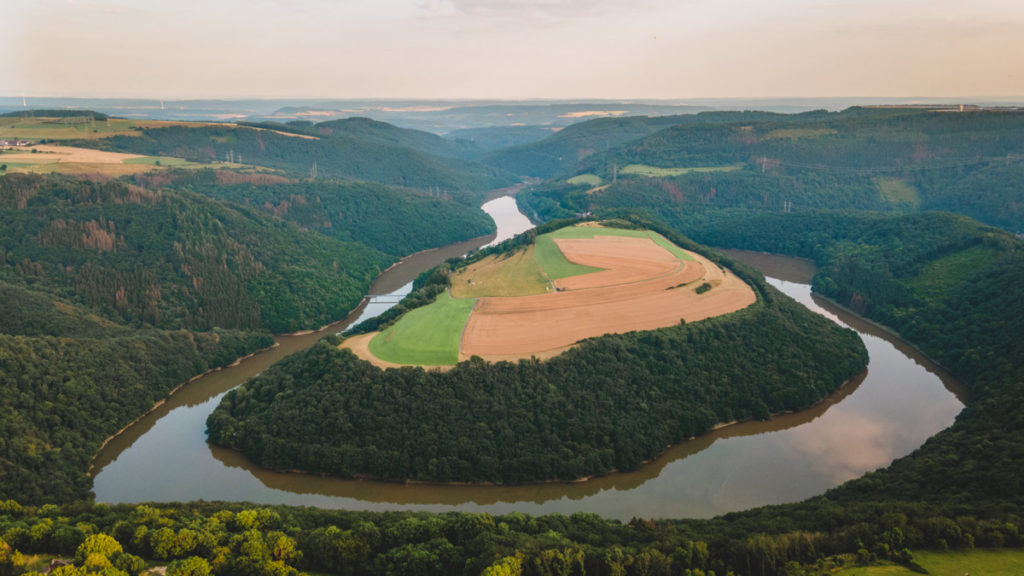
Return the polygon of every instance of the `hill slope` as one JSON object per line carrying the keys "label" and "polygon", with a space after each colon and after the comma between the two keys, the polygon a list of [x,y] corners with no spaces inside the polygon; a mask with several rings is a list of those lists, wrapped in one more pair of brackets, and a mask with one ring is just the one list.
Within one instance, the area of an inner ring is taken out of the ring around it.
{"label": "hill slope", "polygon": [[[279,169],[295,175],[310,176],[315,163],[318,176],[378,182],[384,184],[437,191],[475,206],[486,191],[516,183],[514,177],[493,168],[450,158],[443,158],[410,146],[409,131],[395,128],[355,130],[357,124],[327,124],[322,135],[315,126],[309,135],[276,130],[243,126],[178,126],[142,130],[138,136],[116,136],[82,145],[98,146],[104,149],[159,156],[171,156],[204,162],[229,160]],[[344,130],[345,125],[353,129],[354,135]]]}
{"label": "hill slope", "polygon": [[1024,217],[1017,183],[1024,165],[1024,142],[1018,137],[1024,126],[1024,113],[1017,111],[936,112],[902,109],[853,109],[837,113],[811,113],[794,116],[774,115],[721,123],[681,123],[604,153],[590,155],[562,176],[588,175],[584,178],[551,180],[533,194],[522,198],[528,212],[542,219],[610,207],[698,211],[738,207],[779,212],[813,208],[882,210],[900,212],[928,209],[954,210],[1015,231],[1024,230]]}

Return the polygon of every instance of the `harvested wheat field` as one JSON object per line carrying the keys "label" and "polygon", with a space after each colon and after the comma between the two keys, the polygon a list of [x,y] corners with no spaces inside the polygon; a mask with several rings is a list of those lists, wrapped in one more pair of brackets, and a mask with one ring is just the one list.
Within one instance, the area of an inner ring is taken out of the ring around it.
{"label": "harvested wheat field", "polygon": [[122,164],[126,159],[141,158],[141,155],[112,152],[67,146],[45,145],[37,145],[33,147],[37,152],[4,154],[3,159],[13,162],[46,164],[59,163],[88,164]]}
{"label": "harvested wheat field", "polygon": [[[580,340],[605,334],[655,329],[678,324],[682,318],[689,322],[740,310],[756,301],[753,290],[732,274],[694,253],[694,261],[682,261],[649,239],[598,236],[592,239],[555,240],[567,259],[575,263],[604,268],[601,272],[562,279],[555,284],[564,290],[556,293],[514,298],[480,298],[469,318],[461,341],[460,360],[475,355],[491,360],[544,355],[548,351],[567,348]],[[696,287],[706,282],[712,286],[711,290],[697,295]]]}

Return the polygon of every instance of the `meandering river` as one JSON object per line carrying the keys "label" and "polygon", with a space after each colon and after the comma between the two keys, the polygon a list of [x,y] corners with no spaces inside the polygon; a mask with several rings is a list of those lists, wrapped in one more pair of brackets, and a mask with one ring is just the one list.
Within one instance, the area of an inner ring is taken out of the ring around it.
{"label": "meandering river", "polygon": [[810,497],[911,452],[932,435],[950,425],[961,408],[962,387],[938,367],[884,331],[811,295],[809,283],[814,267],[807,261],[753,253],[730,252],[763,272],[775,287],[815,311],[859,332],[871,356],[866,374],[811,410],[733,426],[676,446],[638,471],[614,474],[580,483],[554,483],[511,487],[404,484],[277,473],[259,468],[238,453],[207,444],[204,423],[224,394],[285,356],[308,347],[326,335],[339,332],[358,319],[381,313],[410,290],[414,276],[442,261],[479,246],[507,238],[531,227],[510,196],[488,201],[483,207],[497,223],[498,235],[414,255],[382,274],[369,290],[368,301],[342,321],[311,334],[277,337],[278,346],[187,384],[162,405],[109,442],[94,460],[94,491],[99,502],[218,500],[369,510],[483,511],[498,514],[515,510],[533,514],[587,512],[628,520],[633,517],[706,517],[762,505],[789,502]]}

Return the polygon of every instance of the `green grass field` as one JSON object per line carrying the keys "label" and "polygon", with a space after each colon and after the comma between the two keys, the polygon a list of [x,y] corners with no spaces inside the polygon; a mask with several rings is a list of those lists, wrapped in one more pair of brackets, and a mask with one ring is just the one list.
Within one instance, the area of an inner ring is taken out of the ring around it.
{"label": "green grass field", "polygon": [[395,363],[431,366],[450,365],[457,363],[460,340],[465,325],[476,299],[454,299],[446,292],[438,297],[432,304],[409,311],[394,324],[373,338],[369,344],[370,353],[382,360]]}
{"label": "green grass field", "polygon": [[601,186],[603,183],[603,179],[596,175],[591,173],[584,173],[586,174],[581,174],[568,179],[566,183],[573,185],[579,185],[584,184],[593,187]]}
{"label": "green grass field", "polygon": [[685,167],[665,168],[639,164],[631,164],[624,167],[619,171],[619,175],[634,175],[648,177],[671,177],[694,173],[732,172],[742,170],[745,166],[742,162],[730,165],[698,167]]}
{"label": "green grass field", "polygon": [[884,200],[891,204],[904,204],[913,207],[919,206],[920,202],[918,191],[912,186],[903,180],[897,178],[883,177],[875,178],[875,182],[880,194]]}
{"label": "green grass field", "polygon": [[[979,550],[942,552],[920,551],[913,552],[914,560],[933,576],[962,576],[967,573],[976,576],[1018,576],[1024,573],[1024,550],[1014,549],[1004,549],[1000,550]],[[856,567],[842,569],[832,574],[836,576],[912,576],[919,574],[901,566],[888,565],[884,566]]]}
{"label": "green grass field", "polygon": [[452,275],[450,279],[452,295],[456,298],[475,298],[487,296],[512,297],[546,293],[550,288],[550,283],[544,274],[534,256],[535,248],[531,246],[510,254],[490,256],[463,269]]}

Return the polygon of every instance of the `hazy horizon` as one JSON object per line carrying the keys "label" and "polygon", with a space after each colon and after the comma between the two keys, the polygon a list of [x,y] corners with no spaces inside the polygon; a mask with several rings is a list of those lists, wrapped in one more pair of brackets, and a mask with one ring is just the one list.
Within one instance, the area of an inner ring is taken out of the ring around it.
{"label": "hazy horizon", "polygon": [[948,1],[806,0],[755,1],[667,0],[354,0],[340,1],[225,0],[215,3],[186,0],[167,5],[147,0],[32,0],[8,6],[0,31],[14,48],[0,52],[0,72],[8,96],[172,99],[577,100],[651,100],[848,98],[946,99],[950,101],[1021,100],[1024,89],[1024,4],[1007,0],[983,0],[968,4]]}

